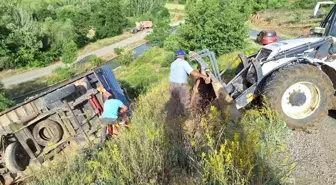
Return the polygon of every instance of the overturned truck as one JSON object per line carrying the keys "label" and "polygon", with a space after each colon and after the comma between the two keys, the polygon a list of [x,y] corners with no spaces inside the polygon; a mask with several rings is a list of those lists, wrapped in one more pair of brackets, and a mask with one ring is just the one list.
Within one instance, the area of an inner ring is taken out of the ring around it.
{"label": "overturned truck", "polygon": [[[37,167],[42,165],[59,153],[66,153],[89,146],[95,143],[100,134],[96,132],[101,128],[98,116],[102,113],[103,105],[103,101],[100,94],[97,90],[97,86],[102,86],[116,98],[121,100],[125,105],[129,106],[127,99],[114,76],[112,70],[109,66],[104,66],[92,69],[91,71],[81,75],[61,84],[50,90],[34,97],[30,98],[26,101],[0,113],[0,132],[1,136],[0,167],[0,184],[11,184],[20,180],[32,174]],[[127,115],[130,115],[130,110]]]}

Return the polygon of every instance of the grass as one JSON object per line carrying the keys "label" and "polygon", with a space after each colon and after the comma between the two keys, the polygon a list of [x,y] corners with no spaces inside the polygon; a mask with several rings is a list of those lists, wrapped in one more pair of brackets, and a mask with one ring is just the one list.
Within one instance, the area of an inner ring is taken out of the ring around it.
{"label": "grass", "polygon": [[171,11],[184,11],[185,10],[185,6],[181,4],[168,3],[164,6],[167,8]]}
{"label": "grass", "polygon": [[312,17],[312,9],[275,9],[265,10],[255,13],[257,14],[252,15],[248,23],[252,29],[261,30],[275,30],[279,36],[282,36],[286,38],[290,38],[309,34],[309,30],[314,27],[319,26],[320,22],[325,18],[330,9],[328,8],[322,8],[320,11],[321,15],[317,17]]}
{"label": "grass", "polygon": [[180,21],[184,20],[185,16],[185,6],[180,4],[167,3],[165,7],[168,8],[168,9],[170,13],[170,19],[172,23],[180,22]]}
{"label": "grass", "polygon": [[180,106],[170,98],[168,78],[169,68],[161,65],[166,52],[159,48],[151,48],[129,65],[121,67],[115,74],[123,87],[127,84],[133,92],[136,99],[136,105],[131,118],[132,130],[123,130],[120,138],[108,141],[101,150],[92,149],[85,155],[74,156],[70,161],[65,160],[55,161],[50,168],[41,170],[28,184],[33,185],[90,184],[190,184],[282,184],[288,183],[287,175],[294,166],[286,162],[279,154],[283,151],[289,131],[283,122],[270,110],[258,107],[244,113],[240,119],[236,121],[231,120],[228,111],[216,109],[213,105],[203,110],[193,111],[181,116],[171,114]]}

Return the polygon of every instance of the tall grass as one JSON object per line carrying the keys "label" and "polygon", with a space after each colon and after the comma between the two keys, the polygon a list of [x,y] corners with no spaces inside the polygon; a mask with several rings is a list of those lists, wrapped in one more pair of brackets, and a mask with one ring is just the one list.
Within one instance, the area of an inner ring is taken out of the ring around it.
{"label": "tall grass", "polygon": [[100,150],[93,150],[88,156],[77,156],[68,163],[60,163],[36,176],[29,184],[37,185],[86,184],[221,184],[280,184],[287,181],[286,176],[291,169],[290,163],[273,166],[269,163],[281,152],[284,147],[288,131],[283,122],[275,117],[272,112],[266,109],[248,111],[236,125],[228,125],[229,119],[228,114],[225,119],[219,119],[222,113],[212,106],[207,114],[197,113],[192,113],[177,117],[167,117],[169,100],[168,85],[166,78],[147,91],[147,93],[139,96],[136,109],[132,117],[132,130],[123,130],[120,139],[111,140]]}
{"label": "tall grass", "polygon": [[136,98],[137,102],[131,120],[132,128],[123,130],[120,138],[107,141],[105,146],[100,150],[93,149],[85,155],[78,155],[69,160],[57,161],[51,167],[36,175],[28,184],[35,185],[92,184],[140,184],[202,184],[206,185],[223,184],[283,184],[288,182],[287,176],[294,166],[287,163],[286,156],[279,155],[285,148],[286,139],[290,133],[282,120],[278,119],[275,113],[265,108],[256,108],[245,112],[237,122],[230,119],[229,111],[221,111],[212,106],[202,110],[192,111],[179,115],[174,115],[179,105],[170,98],[168,78],[168,68],[162,64],[165,54],[161,48],[153,48],[127,66],[120,69],[116,74],[117,78],[123,81],[123,87],[127,84]]}

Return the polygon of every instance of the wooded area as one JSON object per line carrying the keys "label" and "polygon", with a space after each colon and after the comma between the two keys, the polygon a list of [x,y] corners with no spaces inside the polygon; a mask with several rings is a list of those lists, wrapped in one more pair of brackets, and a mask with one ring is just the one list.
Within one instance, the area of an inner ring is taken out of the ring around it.
{"label": "wooded area", "polygon": [[27,66],[32,67],[44,66],[56,60],[61,56],[66,64],[73,62],[74,51],[83,46],[98,39],[115,36],[122,33],[123,29],[129,27],[133,27],[135,21],[146,15],[143,19],[147,19],[153,17],[152,15],[158,12],[164,7],[165,1],[161,0],[144,1],[128,0],[123,1],[119,0],[15,0],[11,1],[0,1],[0,36],[1,40],[0,47],[0,70]]}

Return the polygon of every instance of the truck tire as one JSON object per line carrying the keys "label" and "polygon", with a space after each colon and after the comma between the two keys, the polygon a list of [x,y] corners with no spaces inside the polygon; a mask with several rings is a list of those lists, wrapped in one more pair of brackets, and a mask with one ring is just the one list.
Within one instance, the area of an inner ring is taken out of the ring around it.
{"label": "truck tire", "polygon": [[37,143],[43,146],[47,146],[50,144],[54,144],[58,142],[62,137],[63,133],[63,130],[61,126],[56,122],[49,120],[45,120],[38,123],[34,126],[32,134]]}
{"label": "truck tire", "polygon": [[24,171],[29,164],[29,161],[30,159],[28,155],[24,149],[19,142],[15,142],[13,143],[12,143],[6,147],[5,152],[4,158],[6,166],[12,173],[18,173]]}
{"label": "truck tire", "polygon": [[328,110],[332,109],[333,95],[335,91],[332,83],[328,76],[322,71],[315,67],[308,64],[299,64],[297,65],[291,65],[283,68],[278,71],[273,73],[267,80],[264,87],[264,95],[269,106],[279,114],[286,122],[289,128],[294,129],[304,129],[312,126],[327,116]]}

